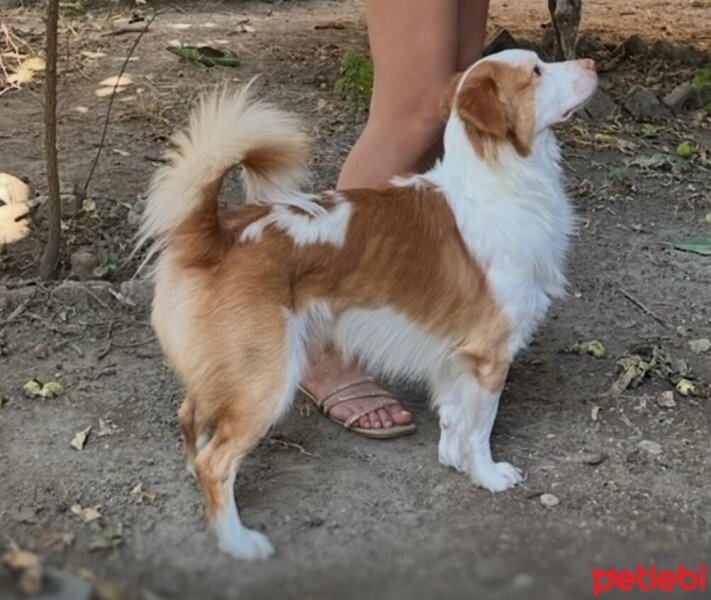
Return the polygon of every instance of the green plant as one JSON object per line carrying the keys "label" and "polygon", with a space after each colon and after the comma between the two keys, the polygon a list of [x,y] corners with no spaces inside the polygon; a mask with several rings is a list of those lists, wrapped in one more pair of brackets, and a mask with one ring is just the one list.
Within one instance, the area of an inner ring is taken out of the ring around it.
{"label": "green plant", "polygon": [[360,50],[354,49],[349,51],[342,57],[340,68],[340,76],[334,87],[336,93],[342,97],[357,110],[369,102],[373,85],[373,68],[370,58]]}

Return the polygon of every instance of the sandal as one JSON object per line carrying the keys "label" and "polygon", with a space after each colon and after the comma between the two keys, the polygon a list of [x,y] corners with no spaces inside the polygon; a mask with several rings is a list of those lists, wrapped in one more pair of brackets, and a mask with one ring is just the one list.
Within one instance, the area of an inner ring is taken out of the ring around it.
{"label": "sandal", "polygon": [[[299,385],[299,390],[306,395],[321,412],[331,420],[348,430],[371,439],[391,439],[412,434],[416,429],[415,424],[399,425],[395,424],[390,427],[378,429],[370,429],[354,426],[360,418],[372,412],[399,403],[387,391],[383,390],[372,392],[358,391],[352,389],[367,383],[371,384],[375,382],[372,378],[367,376],[355,380],[347,384],[339,386],[321,399],[317,398],[303,386]],[[333,408],[343,403],[353,400],[365,400],[362,409],[353,413],[344,421],[338,420],[330,414]],[[338,395],[350,389],[351,393],[342,396]]]}

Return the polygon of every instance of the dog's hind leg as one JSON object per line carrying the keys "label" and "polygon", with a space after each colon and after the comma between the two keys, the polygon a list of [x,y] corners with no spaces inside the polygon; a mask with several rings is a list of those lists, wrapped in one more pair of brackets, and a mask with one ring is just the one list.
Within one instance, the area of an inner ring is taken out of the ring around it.
{"label": "dog's hind leg", "polygon": [[216,532],[220,549],[236,558],[248,560],[258,560],[268,558],[273,552],[273,548],[266,536],[259,532],[247,528],[242,524],[237,507],[234,490],[235,477],[243,460],[247,454],[261,439],[271,424],[272,418],[256,418],[243,409],[229,409],[220,417],[211,439],[205,447],[198,453],[195,464],[196,474],[204,496],[206,512]]}
{"label": "dog's hind leg", "polygon": [[[289,407],[302,372],[305,354],[303,350],[305,331],[298,319],[289,314],[268,332],[263,319],[261,336],[238,338],[242,341],[226,341],[226,356],[238,356],[236,364],[216,365],[206,386],[198,392],[193,388],[190,393],[204,394],[195,396],[196,412],[199,419],[201,407],[211,406],[209,423],[214,430],[210,440],[198,453],[195,462],[196,475],[204,496],[206,511],[216,532],[220,549],[237,558],[252,560],[265,559],[273,553],[273,548],[265,535],[244,527],[240,518],[234,493],[235,477],[245,456],[264,436],[270,427]],[[255,328],[260,326],[255,319]]]}

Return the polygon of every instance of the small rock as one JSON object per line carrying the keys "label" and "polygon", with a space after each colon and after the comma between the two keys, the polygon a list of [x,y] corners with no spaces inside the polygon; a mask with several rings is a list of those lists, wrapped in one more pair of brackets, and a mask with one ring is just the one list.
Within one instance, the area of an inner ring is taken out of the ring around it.
{"label": "small rock", "polygon": [[548,493],[543,493],[539,499],[542,505],[546,507],[554,507],[560,504],[560,499],[556,496],[552,494]]}
{"label": "small rock", "polygon": [[604,44],[598,37],[594,36],[587,32],[584,32],[578,39],[576,47],[576,55],[579,57],[585,57],[593,54],[606,52],[606,48]]}
{"label": "small rock", "polygon": [[[60,193],[60,198],[61,212],[63,217],[67,216],[72,217],[78,213],[82,206],[82,204],[74,193]],[[48,218],[49,210],[48,195],[41,195],[37,197],[37,203],[41,205],[39,209],[37,218],[39,221]]]}
{"label": "small rock", "polygon": [[707,352],[711,349],[711,340],[708,338],[699,338],[701,339],[691,340],[687,343],[692,351],[697,354],[701,354]]}
{"label": "small rock", "polygon": [[529,575],[525,573],[518,573],[513,579],[512,583],[513,587],[518,589],[529,588],[533,583],[533,578]]}
{"label": "small rock", "polygon": [[620,108],[610,94],[599,88],[591,99],[579,113],[582,118],[588,121],[597,121],[620,113]]}
{"label": "small rock", "polygon": [[582,463],[591,466],[596,466],[600,464],[605,461],[608,457],[607,453],[601,452],[584,451],[580,455],[580,459]]}
{"label": "small rock", "polygon": [[663,450],[662,446],[658,443],[654,441],[650,440],[643,440],[639,442],[638,447],[643,451],[651,455],[656,456],[662,454]]}
{"label": "small rock", "polygon": [[654,42],[652,46],[651,51],[652,55],[659,58],[669,59],[670,60],[676,58],[676,52],[674,46],[668,41],[659,39]]}
{"label": "small rock", "polygon": [[687,82],[678,86],[663,99],[665,105],[674,111],[679,113],[692,111],[701,108],[703,105],[701,94],[692,84]]}
{"label": "small rock", "polygon": [[639,35],[635,34],[626,39],[622,44],[622,46],[628,55],[637,55],[635,56],[646,55],[649,51],[649,46]]}
{"label": "small rock", "polygon": [[146,278],[144,279],[135,279],[126,281],[121,283],[119,289],[120,294],[132,300],[137,305],[149,306],[153,297],[154,283],[151,278]]}
{"label": "small rock", "polygon": [[49,355],[49,351],[47,347],[44,343],[39,343],[33,348],[32,352],[34,357],[39,360],[46,360]]}
{"label": "small rock", "polygon": [[485,56],[509,49],[512,49],[520,47],[509,31],[505,29],[500,29],[486,46],[482,52],[482,56]]}
{"label": "small rock", "polygon": [[676,49],[676,60],[685,65],[690,66],[697,66],[703,64],[705,59],[703,54],[696,48],[690,45],[686,45]]}
{"label": "small rock", "polygon": [[677,404],[674,398],[674,395],[672,391],[664,391],[656,397],[656,402],[660,407],[667,408],[676,408]]}
{"label": "small rock", "polygon": [[669,118],[670,114],[668,109],[661,103],[657,97],[651,90],[637,86],[635,86],[630,92],[624,102],[624,107],[637,119],[641,121],[659,121]]}
{"label": "small rock", "polygon": [[94,276],[94,271],[99,263],[97,256],[88,249],[86,248],[82,248],[71,254],[70,260],[71,264],[71,275],[82,281],[91,280]]}

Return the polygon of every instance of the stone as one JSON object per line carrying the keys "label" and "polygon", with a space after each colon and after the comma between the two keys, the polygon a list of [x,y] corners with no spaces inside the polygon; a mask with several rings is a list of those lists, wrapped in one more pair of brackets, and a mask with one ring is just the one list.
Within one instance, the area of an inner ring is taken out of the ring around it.
{"label": "stone", "polygon": [[655,94],[650,90],[636,85],[629,93],[624,102],[624,106],[638,121],[659,121],[664,120],[670,117],[670,112],[659,100]]}
{"label": "stone", "polygon": [[686,45],[676,49],[676,60],[687,66],[699,66],[705,62],[705,57],[698,49],[691,45]]}
{"label": "stone", "polygon": [[595,54],[605,53],[607,49],[602,41],[598,37],[594,36],[587,32],[585,32],[578,39],[576,47],[576,55],[579,57],[586,57]]}
{"label": "stone", "polygon": [[663,99],[664,104],[677,113],[689,112],[702,108],[703,104],[701,93],[692,84],[687,82],[678,86]]}
{"label": "stone", "polygon": [[33,348],[32,352],[34,357],[39,360],[46,360],[49,356],[49,351],[45,343],[39,343]]}
{"label": "stone", "polygon": [[147,278],[145,279],[136,279],[125,281],[120,284],[119,291],[121,295],[131,300],[138,306],[149,306],[152,301],[154,288],[154,283],[152,279]]}
{"label": "stone", "polygon": [[643,440],[639,442],[638,447],[643,451],[650,455],[655,456],[662,454],[663,450],[662,446],[657,442],[650,440]]}
{"label": "stone", "polygon": [[598,121],[620,113],[620,108],[612,96],[599,87],[595,94],[592,98],[578,114],[586,121]]}
{"label": "stone", "polygon": [[486,46],[482,52],[482,56],[485,56],[496,53],[501,51],[520,47],[515,39],[507,29],[500,29]]}
{"label": "stone", "polygon": [[674,395],[672,391],[664,391],[659,394],[656,398],[657,405],[663,408],[676,408],[677,404],[674,398]]}
{"label": "stone", "polygon": [[82,248],[71,254],[70,260],[71,266],[71,275],[82,281],[86,281],[92,279],[94,276],[94,271],[99,263],[97,256],[87,248]]}
{"label": "stone", "polygon": [[653,56],[670,60],[676,59],[676,52],[674,46],[668,41],[659,39],[654,42],[651,48],[651,52]]}
{"label": "stone", "polygon": [[549,493],[545,493],[540,496],[539,500],[543,506],[550,508],[560,505],[560,499],[556,496]]}
{"label": "stone", "polygon": [[627,54],[634,56],[643,56],[649,53],[649,46],[639,35],[635,34],[626,39],[622,44],[622,47]]}

